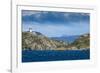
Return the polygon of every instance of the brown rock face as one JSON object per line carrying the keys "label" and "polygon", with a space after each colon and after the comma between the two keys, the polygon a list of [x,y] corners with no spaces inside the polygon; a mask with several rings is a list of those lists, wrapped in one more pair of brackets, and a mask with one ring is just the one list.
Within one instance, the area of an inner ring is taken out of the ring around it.
{"label": "brown rock face", "polygon": [[88,34],[82,35],[72,43],[71,44],[65,43],[67,42],[57,40],[51,39],[42,34],[38,32],[34,32],[36,31],[32,32],[22,32],[22,49],[25,50],[85,50],[90,48],[90,35]]}
{"label": "brown rock face", "polygon": [[62,47],[63,49],[67,49],[66,48],[68,44],[62,41],[54,40],[53,40],[49,38],[48,38],[42,34],[38,32],[33,32],[35,33],[31,32],[22,32],[22,48],[25,49],[38,50],[59,50],[57,49],[61,50],[59,49],[60,47],[62,51]]}

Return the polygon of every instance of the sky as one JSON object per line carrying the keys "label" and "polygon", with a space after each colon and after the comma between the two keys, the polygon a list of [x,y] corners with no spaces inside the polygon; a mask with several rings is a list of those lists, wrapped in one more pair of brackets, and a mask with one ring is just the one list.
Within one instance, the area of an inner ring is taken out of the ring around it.
{"label": "sky", "polygon": [[33,31],[41,32],[39,33],[41,33],[45,35],[45,36],[52,37],[57,37],[75,35],[81,35],[87,33],[91,32],[90,31],[90,14],[88,13],[68,12],[62,12],[46,11],[40,11],[26,10],[22,10],[22,27],[23,31],[28,31],[30,27],[31,29],[32,27]]}

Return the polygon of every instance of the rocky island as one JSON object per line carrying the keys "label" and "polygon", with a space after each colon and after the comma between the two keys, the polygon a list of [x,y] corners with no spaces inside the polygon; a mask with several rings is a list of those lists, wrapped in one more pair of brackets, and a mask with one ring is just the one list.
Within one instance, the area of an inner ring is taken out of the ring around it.
{"label": "rocky island", "polygon": [[73,42],[69,44],[70,43],[65,42],[60,40],[52,39],[46,36],[39,32],[33,31],[34,32],[30,32],[26,31],[28,32],[22,32],[22,49],[25,50],[84,50],[89,49],[90,41],[89,43],[90,38],[89,34],[86,34],[82,35],[77,39]]}

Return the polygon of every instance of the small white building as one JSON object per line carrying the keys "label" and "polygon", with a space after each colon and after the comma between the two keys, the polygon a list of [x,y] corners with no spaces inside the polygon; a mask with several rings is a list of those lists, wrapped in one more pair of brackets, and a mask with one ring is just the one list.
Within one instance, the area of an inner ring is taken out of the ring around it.
{"label": "small white building", "polygon": [[29,32],[33,32],[32,28],[29,28]]}
{"label": "small white building", "polygon": [[29,28],[29,32],[30,32],[35,35],[36,35],[36,32],[31,29],[33,28]]}

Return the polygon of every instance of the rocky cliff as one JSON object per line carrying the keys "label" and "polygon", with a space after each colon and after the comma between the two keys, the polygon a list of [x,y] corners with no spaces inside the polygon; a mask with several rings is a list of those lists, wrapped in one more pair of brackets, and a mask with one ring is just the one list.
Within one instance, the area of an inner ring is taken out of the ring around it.
{"label": "rocky cliff", "polygon": [[89,49],[90,49],[90,34],[85,34],[83,35],[82,35],[71,44],[70,43],[70,47],[74,47],[80,50],[86,49],[84,50]]}
{"label": "rocky cliff", "polygon": [[59,40],[51,39],[47,37],[39,32],[34,31],[32,32],[22,32],[22,49],[25,50],[80,50],[89,49],[90,45],[90,35],[88,34],[81,35],[78,39],[76,39],[73,43],[69,44],[63,41]]}
{"label": "rocky cliff", "polygon": [[32,32],[22,32],[22,46],[23,50],[28,50],[26,49],[35,50],[65,50],[68,44],[62,41],[54,40],[51,39],[38,32],[34,32],[36,31]]}

